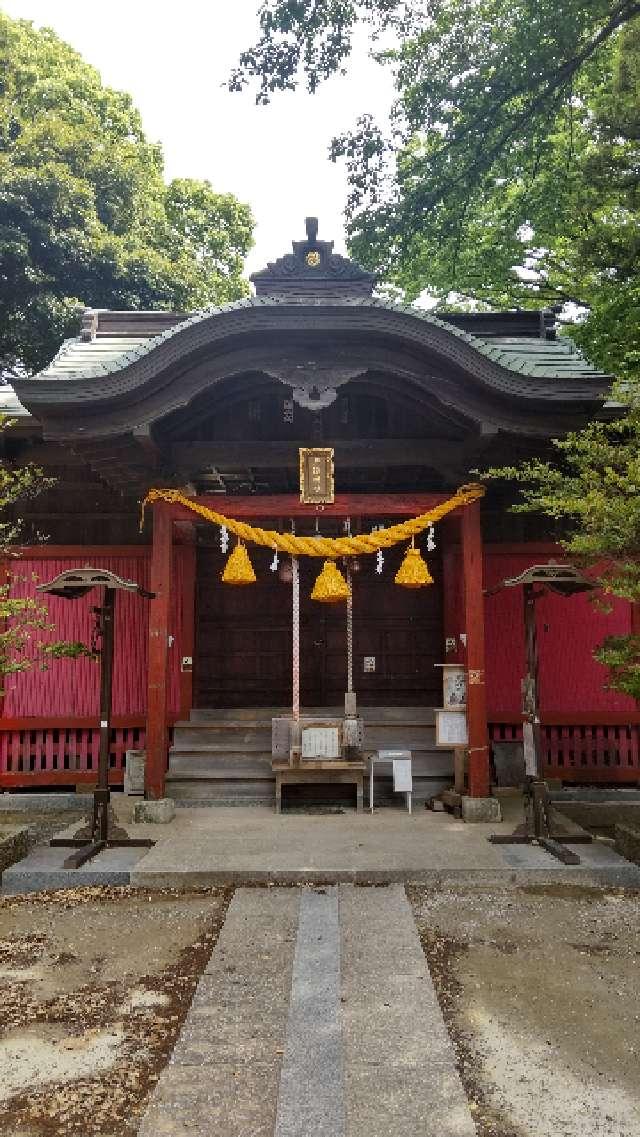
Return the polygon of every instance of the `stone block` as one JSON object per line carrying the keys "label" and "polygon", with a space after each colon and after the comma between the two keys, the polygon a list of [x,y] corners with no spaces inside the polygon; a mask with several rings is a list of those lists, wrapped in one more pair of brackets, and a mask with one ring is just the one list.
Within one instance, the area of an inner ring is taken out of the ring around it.
{"label": "stone block", "polygon": [[24,826],[0,831],[0,876],[5,869],[26,857],[28,850],[28,827]]}
{"label": "stone block", "polygon": [[635,827],[631,825],[615,824],[615,851],[630,862],[640,865],[640,827]]}
{"label": "stone block", "polygon": [[465,822],[483,822],[494,823],[502,821],[501,805],[498,799],[494,797],[480,798],[476,798],[468,796],[463,796],[461,801],[462,817]]}
{"label": "stone block", "polygon": [[125,757],[124,794],[127,796],[142,796],[144,792],[146,753],[144,750],[127,750]]}
{"label": "stone block", "polygon": [[133,812],[133,819],[134,823],[144,823],[165,824],[171,822],[175,816],[176,811],[173,799],[169,798],[162,798],[164,799],[142,801],[135,804]]}

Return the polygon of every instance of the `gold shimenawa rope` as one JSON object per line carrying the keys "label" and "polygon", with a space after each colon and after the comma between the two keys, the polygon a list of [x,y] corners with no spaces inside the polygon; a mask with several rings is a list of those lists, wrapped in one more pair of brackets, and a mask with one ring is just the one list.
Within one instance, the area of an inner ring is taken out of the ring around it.
{"label": "gold shimenawa rope", "polygon": [[166,489],[150,489],[142,504],[142,526],[145,507],[159,501],[181,505],[213,524],[224,526],[242,540],[269,547],[294,556],[332,557],[371,553],[391,546],[416,535],[452,511],[481,498],[485,492],[484,486],[477,484],[461,486],[454,496],[441,503],[428,512],[395,525],[366,534],[333,538],[317,536],[302,536],[263,529],[221,514],[185,495],[180,490]]}

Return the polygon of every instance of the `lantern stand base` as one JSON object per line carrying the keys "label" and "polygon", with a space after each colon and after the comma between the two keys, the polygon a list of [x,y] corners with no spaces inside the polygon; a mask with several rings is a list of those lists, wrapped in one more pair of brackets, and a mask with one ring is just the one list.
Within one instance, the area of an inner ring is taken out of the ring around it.
{"label": "lantern stand base", "polygon": [[492,834],[487,838],[491,843],[501,845],[536,845],[544,849],[563,863],[569,865],[577,865],[581,863],[581,857],[566,846],[568,841],[572,844],[586,844],[592,842],[592,837],[587,833],[571,834],[554,831],[550,819],[551,802],[547,785],[543,780],[530,778],[527,782],[524,793],[525,821],[518,826],[512,834]]}
{"label": "lantern stand base", "polygon": [[129,838],[124,830],[120,830],[121,836],[109,836],[109,812],[110,790],[98,788],[93,793],[93,814],[91,826],[91,836],[83,837],[50,839],[49,847],[68,848],[76,850],[63,861],[63,869],[77,869],[107,848],[124,848],[128,847],[149,848],[154,846],[155,842],[147,838]]}

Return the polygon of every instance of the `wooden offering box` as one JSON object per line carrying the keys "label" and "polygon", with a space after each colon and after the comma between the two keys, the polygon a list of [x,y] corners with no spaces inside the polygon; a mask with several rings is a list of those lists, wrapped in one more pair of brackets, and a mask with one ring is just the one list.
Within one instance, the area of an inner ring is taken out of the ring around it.
{"label": "wooden offering box", "polygon": [[[365,767],[364,760],[348,761],[343,758],[343,723],[341,719],[330,720],[304,717],[295,725],[291,716],[272,719],[272,768],[276,777],[276,812],[281,812],[282,784],[356,784],[357,812],[363,809],[363,783]],[[299,744],[295,745],[299,731]]]}

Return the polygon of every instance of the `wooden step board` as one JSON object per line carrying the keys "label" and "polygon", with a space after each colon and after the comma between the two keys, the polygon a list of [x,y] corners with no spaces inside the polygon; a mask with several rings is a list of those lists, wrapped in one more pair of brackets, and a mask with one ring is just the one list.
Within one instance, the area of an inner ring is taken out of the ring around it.
{"label": "wooden step board", "polygon": [[[275,797],[275,779],[271,766],[271,717],[290,713],[287,708],[193,709],[189,720],[176,723],[167,776],[167,793],[176,799],[224,804],[273,802]],[[420,707],[394,708],[367,707],[360,709],[365,722],[365,744],[368,749],[410,749],[413,756],[414,801],[427,800],[453,781],[453,753],[435,748],[433,708]],[[395,801],[390,768],[382,767],[376,774],[376,802]],[[305,708],[305,714],[328,718],[341,716],[340,708]]]}

